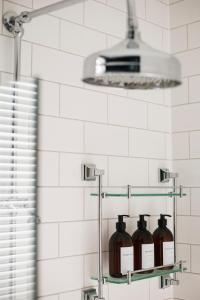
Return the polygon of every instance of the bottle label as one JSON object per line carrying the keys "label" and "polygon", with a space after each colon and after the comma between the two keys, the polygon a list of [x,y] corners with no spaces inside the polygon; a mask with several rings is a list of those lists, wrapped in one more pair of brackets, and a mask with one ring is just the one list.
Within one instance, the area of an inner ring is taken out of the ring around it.
{"label": "bottle label", "polygon": [[174,264],[174,242],[163,242],[163,265],[167,265]]}
{"label": "bottle label", "polygon": [[133,267],[134,248],[132,247],[121,247],[121,273],[122,275],[126,275],[128,271],[132,271],[134,270]]}
{"label": "bottle label", "polygon": [[142,269],[144,269],[153,268],[154,266],[154,244],[142,244]]}

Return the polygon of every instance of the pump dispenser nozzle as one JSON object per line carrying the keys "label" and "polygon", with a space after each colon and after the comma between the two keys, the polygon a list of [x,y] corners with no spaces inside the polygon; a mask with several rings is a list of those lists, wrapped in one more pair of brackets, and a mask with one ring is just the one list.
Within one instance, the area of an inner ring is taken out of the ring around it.
{"label": "pump dispenser nozzle", "polygon": [[118,222],[116,224],[116,229],[119,231],[124,231],[126,228],[126,224],[123,220],[124,216],[125,217],[129,218],[131,216],[127,215],[118,215]]}
{"label": "pump dispenser nozzle", "polygon": [[147,220],[146,222],[145,217],[150,217],[150,215],[146,214],[141,214],[143,215],[139,215],[138,227],[139,229],[143,229],[147,227]]}
{"label": "pump dispenser nozzle", "polygon": [[160,214],[160,219],[158,221],[158,225],[161,227],[166,227],[167,225],[167,221],[166,217],[173,217],[171,215],[165,214]]}

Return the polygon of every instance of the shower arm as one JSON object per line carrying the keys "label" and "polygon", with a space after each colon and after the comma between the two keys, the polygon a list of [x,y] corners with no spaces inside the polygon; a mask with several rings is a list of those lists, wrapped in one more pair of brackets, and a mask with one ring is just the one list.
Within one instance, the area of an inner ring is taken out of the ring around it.
{"label": "shower arm", "polygon": [[[32,11],[24,11],[18,15],[13,15],[13,13],[6,13],[3,18],[3,23],[6,29],[11,33],[12,33],[15,39],[15,47],[14,76],[14,80],[19,81],[20,72],[21,50],[21,40],[23,36],[24,31],[23,24],[30,22],[34,18],[50,13],[57,10],[83,2],[86,0],[64,0]],[[134,15],[136,11],[135,4],[135,0],[127,0],[127,10],[128,14],[127,23],[128,28],[127,29],[127,38],[133,39],[135,35],[135,30],[137,30],[138,26],[137,20]]]}

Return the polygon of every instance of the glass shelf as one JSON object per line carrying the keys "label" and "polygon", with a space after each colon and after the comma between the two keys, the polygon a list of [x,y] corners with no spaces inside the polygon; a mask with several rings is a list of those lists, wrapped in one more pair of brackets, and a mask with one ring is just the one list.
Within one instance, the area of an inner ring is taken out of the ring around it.
{"label": "glass shelf", "polygon": [[[165,270],[155,270],[151,273],[141,274],[134,274],[131,278],[131,282],[139,281],[141,280],[148,279],[156,277],[165,276],[181,272],[186,271],[186,268],[181,268],[181,266],[176,266],[171,269]],[[121,278],[115,278],[108,275],[109,276],[104,276],[104,279],[106,283],[121,284],[128,284],[129,282],[128,278],[125,276]],[[97,280],[98,280],[96,276],[95,276],[90,279]]]}
{"label": "glass shelf", "polygon": [[[171,193],[131,193],[130,197],[180,197],[187,196],[187,194],[185,193],[181,194],[179,193],[175,193],[169,192]],[[123,197],[127,198],[129,196],[128,193],[104,193],[104,197]],[[91,193],[90,195],[94,197],[98,196],[98,193]]]}

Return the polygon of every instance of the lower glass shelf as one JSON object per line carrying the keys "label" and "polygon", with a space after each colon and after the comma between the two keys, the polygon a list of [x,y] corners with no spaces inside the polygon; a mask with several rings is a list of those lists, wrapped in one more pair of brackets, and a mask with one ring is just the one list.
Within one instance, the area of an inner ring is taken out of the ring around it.
{"label": "lower glass shelf", "polygon": [[[131,282],[139,281],[141,280],[148,279],[156,277],[164,276],[180,272],[186,271],[186,268],[182,268],[181,266],[176,266],[171,269],[165,270],[159,270],[161,269],[155,270],[151,273],[139,274],[135,274],[132,276],[131,277]],[[115,278],[108,275],[109,276],[104,276],[104,279],[106,283],[121,284],[128,284],[129,282],[128,278],[125,276],[121,278]],[[96,276],[95,276],[90,279],[97,280],[98,280]]]}

